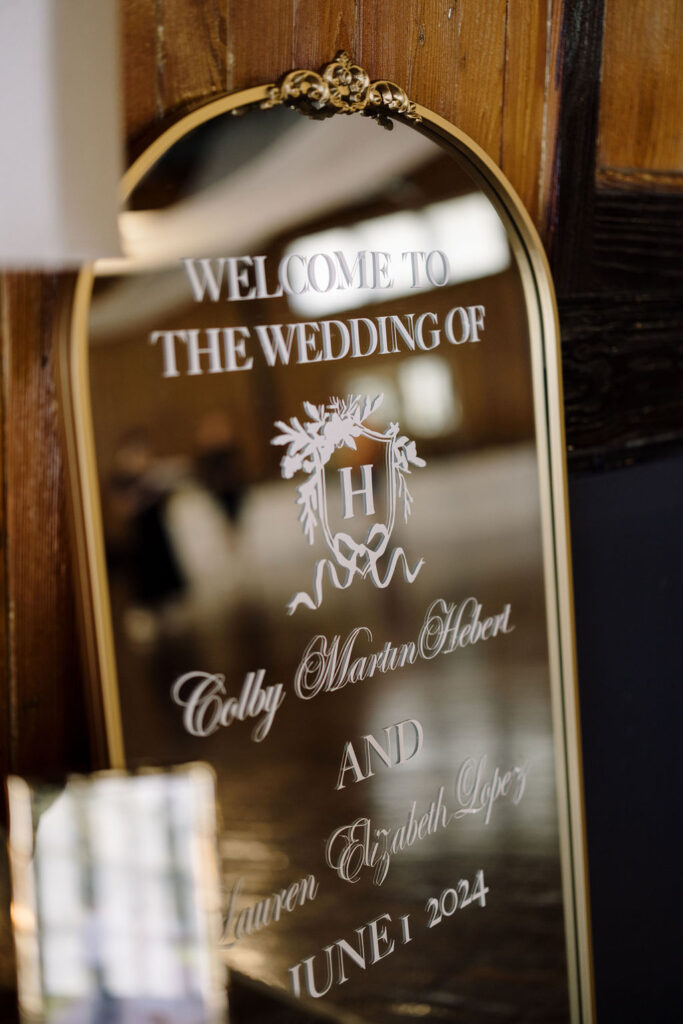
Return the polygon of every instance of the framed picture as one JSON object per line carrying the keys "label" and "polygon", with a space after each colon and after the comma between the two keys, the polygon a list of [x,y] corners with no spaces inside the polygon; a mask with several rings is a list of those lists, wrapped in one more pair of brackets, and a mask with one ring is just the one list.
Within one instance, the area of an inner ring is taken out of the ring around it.
{"label": "framed picture", "polygon": [[120,225],[124,257],[82,268],[61,359],[95,744],[103,763],[130,768],[205,759],[217,776],[224,914],[221,948],[229,967],[341,1020],[391,1021],[430,1014],[437,1020],[591,1021],[592,999],[557,317],[548,266],[535,229],[503,174],[471,140],[389,81],[374,81],[344,53],[321,70],[290,71],[279,82],[216,99],[180,120],[148,148],[125,174]]}

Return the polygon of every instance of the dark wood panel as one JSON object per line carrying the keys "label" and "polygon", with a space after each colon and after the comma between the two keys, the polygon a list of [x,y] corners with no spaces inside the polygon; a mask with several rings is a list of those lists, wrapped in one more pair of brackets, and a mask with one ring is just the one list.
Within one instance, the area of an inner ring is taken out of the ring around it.
{"label": "dark wood panel", "polygon": [[594,176],[602,46],[603,0],[565,0],[563,7],[561,42],[556,73],[561,78],[561,97],[554,154],[554,186],[549,222],[548,250],[558,296],[565,296],[574,291],[587,291],[590,287],[590,257],[592,236]]}
{"label": "dark wood panel", "polygon": [[624,190],[598,191],[594,203],[593,242],[592,254],[595,276],[606,290],[616,288],[623,291],[630,287],[638,292],[656,289],[681,293],[681,282],[683,278],[683,193],[659,193]]}
{"label": "dark wood panel", "polygon": [[565,414],[569,469],[602,469],[629,464],[655,452],[676,446],[683,435],[683,307],[678,297],[659,294],[641,295],[615,293],[607,303],[604,295],[574,296],[560,303],[560,317],[562,325]]}
{"label": "dark wood panel", "polygon": [[549,253],[560,303],[567,436],[570,468],[602,468],[650,457],[683,443],[679,394],[683,393],[683,375],[679,358],[681,305],[678,284],[683,266],[683,194],[670,190],[642,192],[631,188],[596,189],[596,158],[603,31],[603,3],[564,3],[558,70],[561,76],[558,127],[554,161],[554,185],[550,215]]}

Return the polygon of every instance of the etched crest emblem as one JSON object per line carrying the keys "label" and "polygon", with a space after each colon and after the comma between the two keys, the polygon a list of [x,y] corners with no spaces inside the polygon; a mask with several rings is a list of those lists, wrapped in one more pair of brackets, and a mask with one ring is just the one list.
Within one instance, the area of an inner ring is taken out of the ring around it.
{"label": "etched crest emblem", "polygon": [[[390,422],[384,432],[374,429],[365,422],[379,409],[384,395],[372,397],[351,395],[344,399],[334,396],[326,405],[302,404],[308,419],[303,422],[296,417],[274,423],[280,432],[271,441],[272,445],[288,446],[280,462],[282,478],[290,479],[301,470],[307,477],[297,488],[296,504],[300,506],[299,521],[307,541],[312,545],[318,527],[331,557],[320,558],[314,565],[312,594],[301,591],[294,595],[286,608],[291,615],[300,604],[315,610],[322,604],[324,575],[336,589],[347,589],[356,577],[369,578],[378,589],[387,587],[399,566],[406,581],[412,584],[424,563],[423,557],[411,568],[402,547],[388,551],[398,511],[407,523],[413,501],[406,479],[412,467],[425,467],[426,461],[418,456],[415,442],[400,433],[398,422]],[[354,539],[346,529],[333,529],[329,512],[326,469],[336,450],[347,448],[357,452],[359,437],[376,444],[384,460],[384,516],[376,513],[376,472],[379,468],[368,462],[338,468],[342,522],[353,519],[357,513],[372,520],[364,537]],[[386,554],[387,562],[381,566],[380,561]]]}

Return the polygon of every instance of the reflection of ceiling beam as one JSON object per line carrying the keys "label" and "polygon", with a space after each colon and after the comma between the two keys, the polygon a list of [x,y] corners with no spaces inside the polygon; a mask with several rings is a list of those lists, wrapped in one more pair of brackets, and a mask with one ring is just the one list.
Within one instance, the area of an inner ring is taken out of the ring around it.
{"label": "reflection of ceiling beam", "polygon": [[[287,228],[381,190],[389,179],[410,172],[435,157],[434,143],[414,130],[397,123],[391,133],[379,128],[374,121],[358,116],[322,123],[303,119],[253,160],[232,175],[198,195],[164,210],[123,212],[120,219],[123,251],[131,259],[161,264],[193,254],[205,256],[247,254]],[[107,270],[116,261],[103,261]]]}
{"label": "reflection of ceiling beam", "polygon": [[239,168],[236,173],[194,197],[164,210],[123,212],[120,216],[123,248],[129,259],[97,261],[97,274],[136,274],[108,289],[92,304],[91,335],[106,335],[155,320],[188,301],[187,273],[180,267],[157,273],[188,254],[201,256],[263,254],[274,236],[381,191],[394,177],[410,173],[440,153],[434,143],[416,131],[396,122],[392,133],[381,128],[372,120],[356,116],[317,123],[303,118],[256,159]]}

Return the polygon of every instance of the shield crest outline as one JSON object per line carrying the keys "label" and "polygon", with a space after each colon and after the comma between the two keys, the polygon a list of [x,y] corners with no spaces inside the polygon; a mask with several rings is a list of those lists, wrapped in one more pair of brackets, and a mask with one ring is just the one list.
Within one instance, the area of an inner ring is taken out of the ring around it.
{"label": "shield crest outline", "polygon": [[[339,529],[333,532],[329,520],[326,467],[322,466],[316,475],[316,485],[319,491],[320,522],[322,534],[328,549],[339,566],[345,569],[353,566],[361,576],[367,575],[370,565],[384,554],[391,538],[396,520],[396,497],[395,436],[387,436],[364,426],[359,430],[359,435],[382,445],[384,474],[386,484],[385,509],[382,521],[376,517],[369,525],[362,540],[352,536],[347,530]],[[376,465],[372,464],[375,471]]]}
{"label": "shield crest outline", "polygon": [[[335,589],[346,589],[356,577],[370,577],[376,587],[386,588],[400,563],[403,567],[403,576],[409,582],[413,582],[423,565],[423,558],[410,570],[402,547],[393,549],[386,570],[380,570],[379,559],[387,550],[396,519],[397,503],[401,501],[404,521],[408,520],[413,500],[405,477],[411,472],[410,466],[423,467],[427,464],[417,453],[415,442],[400,434],[398,422],[390,422],[384,432],[373,429],[365,422],[381,405],[383,394],[373,397],[350,394],[347,398],[333,397],[324,405],[302,402],[308,418],[303,424],[297,416],[274,424],[281,432],[271,439],[271,444],[288,447],[280,462],[282,478],[289,479],[299,471],[306,473],[305,481],[298,485],[296,503],[300,508],[299,521],[308,543],[313,545],[316,528],[320,527],[326,545],[334,560],[320,559],[315,563],[313,597],[301,591],[287,604],[290,615],[301,604],[316,609],[322,602],[323,580],[326,574]],[[325,468],[335,450],[345,447],[357,449],[355,440],[359,435],[385,445],[385,467],[387,482],[386,523],[373,522],[361,544],[341,529],[333,533],[329,522]]]}

